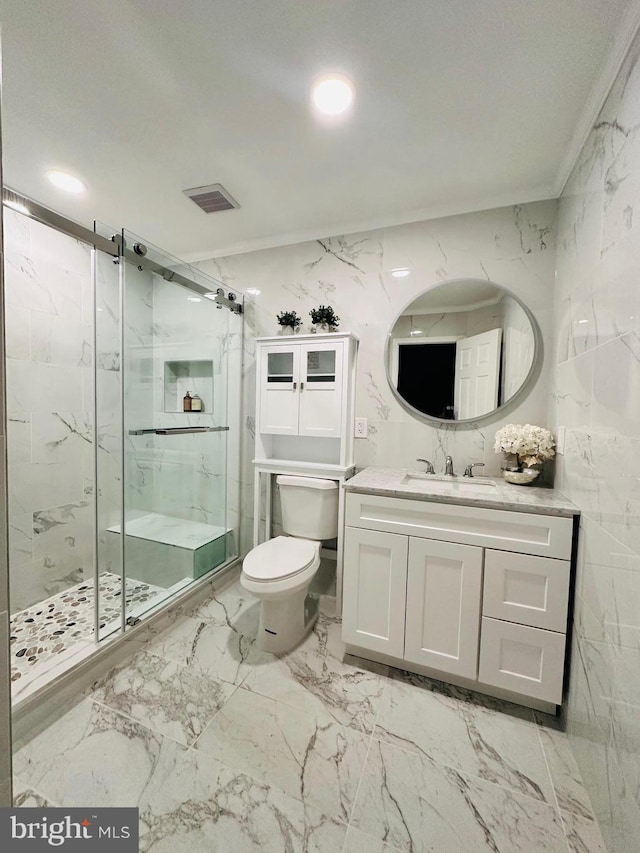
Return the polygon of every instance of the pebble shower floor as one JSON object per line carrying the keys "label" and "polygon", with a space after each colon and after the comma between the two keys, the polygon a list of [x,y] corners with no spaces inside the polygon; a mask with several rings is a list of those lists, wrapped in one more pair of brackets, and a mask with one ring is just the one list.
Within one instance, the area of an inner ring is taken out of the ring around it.
{"label": "pebble shower floor", "polygon": [[[19,612],[12,616],[10,626],[11,682],[16,682],[39,671],[43,664],[79,645],[83,645],[94,638],[95,584],[91,582],[83,582]],[[99,597],[101,605],[101,627],[120,618],[121,602],[121,577],[105,571],[99,578]],[[162,590],[158,587],[127,578],[125,586],[127,606],[141,604],[154,598]]]}

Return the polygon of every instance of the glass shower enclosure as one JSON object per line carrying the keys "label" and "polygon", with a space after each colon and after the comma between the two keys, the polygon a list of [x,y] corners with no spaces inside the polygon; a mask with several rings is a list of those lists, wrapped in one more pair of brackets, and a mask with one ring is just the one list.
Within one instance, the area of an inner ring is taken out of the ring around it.
{"label": "glass shower enclosure", "polygon": [[100,576],[96,605],[99,637],[138,623],[145,614],[197,580],[237,556],[238,529],[237,482],[240,359],[242,350],[241,300],[225,305],[217,301],[219,283],[125,230],[119,235],[121,253],[117,263],[100,255],[94,271],[96,300],[95,315],[96,483],[96,550]]}
{"label": "glass shower enclosure", "polygon": [[237,554],[239,522],[240,396],[243,341],[242,297],[234,298],[218,282],[128,232],[100,226],[91,231],[6,188],[17,209],[5,211],[5,297],[8,488],[12,693],[17,703],[94,651],[95,642],[128,630],[190,586],[230,566]]}

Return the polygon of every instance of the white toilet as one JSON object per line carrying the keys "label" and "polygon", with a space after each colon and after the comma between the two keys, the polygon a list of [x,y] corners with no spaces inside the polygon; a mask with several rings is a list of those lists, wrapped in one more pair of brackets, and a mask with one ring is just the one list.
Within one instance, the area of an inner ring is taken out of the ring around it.
{"label": "white toilet", "polygon": [[321,541],[337,537],[338,528],[338,485],[335,481],[306,477],[280,475],[275,479],[280,489],[283,531],[290,535],[273,538],[255,547],[244,559],[241,580],[242,587],[262,600],[258,637],[261,648],[268,652],[279,653],[293,649],[312,628],[316,614],[308,615],[305,603],[309,586],[320,564]]}

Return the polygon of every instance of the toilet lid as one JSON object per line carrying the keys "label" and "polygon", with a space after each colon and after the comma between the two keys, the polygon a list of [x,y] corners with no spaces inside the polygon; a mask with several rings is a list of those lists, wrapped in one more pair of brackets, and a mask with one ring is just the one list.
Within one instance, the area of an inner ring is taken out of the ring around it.
{"label": "toilet lid", "polygon": [[312,563],[316,556],[319,543],[293,537],[279,536],[260,544],[248,554],[243,563],[243,572],[249,577],[255,580],[264,581],[284,579],[303,571]]}

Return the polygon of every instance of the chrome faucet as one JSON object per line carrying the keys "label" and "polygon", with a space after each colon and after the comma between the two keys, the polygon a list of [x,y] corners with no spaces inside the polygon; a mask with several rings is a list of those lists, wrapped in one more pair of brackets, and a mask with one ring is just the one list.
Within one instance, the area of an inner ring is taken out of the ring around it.
{"label": "chrome faucet", "polygon": [[420,458],[417,458],[416,461],[425,463],[426,467],[426,469],[425,473],[430,474],[435,474],[435,470],[433,464],[428,460]]}
{"label": "chrome faucet", "polygon": [[484,467],[485,463],[471,463],[466,466],[463,476],[471,478],[473,477],[473,467]]}
{"label": "chrome faucet", "polygon": [[451,456],[447,455],[445,459],[445,469],[444,474],[447,476],[456,476],[453,467],[453,461]]}

